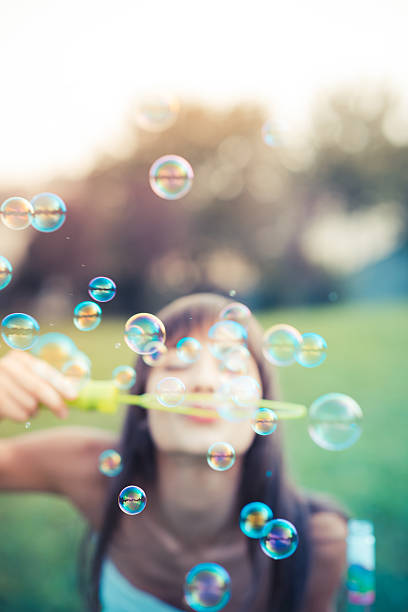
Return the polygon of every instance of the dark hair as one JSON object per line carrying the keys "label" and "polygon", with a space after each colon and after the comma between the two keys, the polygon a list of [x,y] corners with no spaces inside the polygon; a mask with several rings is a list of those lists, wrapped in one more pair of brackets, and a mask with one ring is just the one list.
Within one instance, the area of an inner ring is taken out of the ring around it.
{"label": "dark hair", "polygon": [[[263,501],[271,507],[275,517],[284,518],[290,521],[296,526],[299,536],[299,546],[295,554],[285,560],[275,561],[263,554],[257,541],[247,538],[253,573],[251,590],[241,610],[253,609],[262,581],[268,580],[269,601],[267,609],[282,612],[297,612],[301,607],[309,572],[312,541],[309,536],[309,517],[314,512],[328,508],[327,504],[309,498],[294,487],[287,477],[281,443],[282,430],[279,426],[272,436],[255,436],[254,441],[244,456],[238,503],[242,506],[252,501]],[[106,499],[103,524],[95,544],[91,566],[88,602],[92,612],[99,610],[99,583],[102,564],[121,515],[117,502],[118,492],[131,481],[137,471],[140,485],[144,488],[154,481],[156,472],[154,446],[147,423],[147,411],[140,407],[129,407],[119,443],[124,470],[112,480],[111,487]],[[204,293],[186,296],[175,301],[158,313],[166,328],[168,345],[189,333],[190,329],[216,321],[222,308],[232,300],[222,296]],[[261,349],[262,331],[256,320],[252,316],[248,329],[248,348],[257,362],[263,387],[263,398],[276,399],[275,379],[270,364],[263,358]],[[144,393],[149,370],[142,359],[138,359],[136,366],[137,379],[132,392],[137,394]]]}

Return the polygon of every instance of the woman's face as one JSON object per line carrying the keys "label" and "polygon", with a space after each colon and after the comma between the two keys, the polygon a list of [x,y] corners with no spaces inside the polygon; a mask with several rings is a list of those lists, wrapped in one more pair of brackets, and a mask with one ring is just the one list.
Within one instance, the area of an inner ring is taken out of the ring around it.
{"label": "woman's face", "polygon": [[[206,454],[210,446],[215,442],[228,442],[233,446],[237,455],[244,453],[250,446],[255,435],[248,420],[234,423],[219,417],[215,411],[213,419],[205,420],[199,420],[190,416],[156,410],[148,410],[148,421],[151,434],[156,447],[160,450],[168,452],[183,452],[193,454]],[[176,347],[168,347],[168,352],[155,367],[151,368],[146,387],[146,392],[156,394],[158,384],[164,377],[175,377],[180,379],[186,387],[186,393],[214,393],[218,391],[223,383],[228,382],[239,375],[220,369],[220,362],[213,356],[208,346],[208,329],[201,328],[193,330],[189,333],[200,342],[202,347],[198,360],[191,364],[187,364],[180,360],[177,354]],[[255,379],[259,383],[261,395],[262,389],[258,368],[252,354],[247,361],[247,375]],[[215,404],[209,407],[215,409]]]}

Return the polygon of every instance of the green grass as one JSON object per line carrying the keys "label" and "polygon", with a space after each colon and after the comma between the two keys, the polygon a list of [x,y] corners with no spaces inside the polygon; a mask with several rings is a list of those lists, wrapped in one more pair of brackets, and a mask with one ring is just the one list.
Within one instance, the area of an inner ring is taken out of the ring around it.
{"label": "green grass", "polygon": [[[377,540],[377,610],[407,611],[408,597],[408,517],[407,488],[408,445],[406,441],[408,381],[407,371],[408,321],[408,302],[395,304],[331,306],[304,310],[290,310],[262,313],[259,317],[265,327],[278,322],[287,322],[297,327],[301,332],[314,331],[324,336],[328,344],[328,359],[317,369],[305,369],[296,365],[278,372],[283,399],[308,405],[322,394],[332,391],[347,393],[357,400],[364,412],[364,430],[361,439],[350,449],[340,452],[327,452],[316,446],[308,436],[305,420],[285,423],[289,467],[298,482],[308,488],[330,493],[347,506],[355,517],[374,520]],[[28,494],[4,494],[0,499],[0,608],[11,612],[75,612],[81,610],[75,579],[77,546],[84,528],[83,521],[67,503],[54,497]],[[93,360],[93,374],[95,378],[108,378],[115,365],[132,362],[132,355],[122,340],[122,321],[106,321],[94,332],[87,334],[78,332],[70,325],[64,329]],[[67,424],[89,424],[119,430],[123,413],[122,409],[116,416],[105,416],[72,412]],[[16,434],[30,435],[23,426],[4,422],[0,424],[0,436]],[[61,424],[51,414],[43,414],[32,425],[32,430]],[[119,349],[114,348],[117,342],[123,343]]]}

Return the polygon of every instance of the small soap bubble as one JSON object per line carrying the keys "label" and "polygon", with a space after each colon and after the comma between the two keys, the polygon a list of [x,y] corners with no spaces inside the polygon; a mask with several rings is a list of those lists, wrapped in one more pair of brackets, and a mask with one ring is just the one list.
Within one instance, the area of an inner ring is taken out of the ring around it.
{"label": "small soap bubble", "polygon": [[216,322],[208,331],[209,342],[209,348],[212,354],[218,359],[222,360],[228,350],[232,347],[238,345],[246,344],[247,338],[247,331],[241,324],[230,320],[224,320]]}
{"label": "small soap bubble", "polygon": [[302,337],[299,331],[295,328],[286,324],[278,324],[268,329],[265,333],[263,339],[263,353],[266,359],[271,363],[277,366],[289,366],[295,362],[296,355],[300,347],[302,341]]}
{"label": "small soap bubble", "polygon": [[2,221],[9,229],[16,230],[22,230],[28,227],[32,223],[33,215],[33,210],[29,201],[21,197],[11,197],[3,202],[0,208],[0,217]]}
{"label": "small soap bubble", "polygon": [[173,95],[165,93],[146,96],[139,103],[136,110],[136,119],[139,126],[143,129],[150,132],[157,133],[164,131],[173,125],[177,118],[180,107],[178,100]]}
{"label": "small soap bubble", "polygon": [[39,336],[31,351],[32,354],[45,361],[57,369],[61,371],[63,367],[67,362],[71,361],[77,350],[75,343],[66,335],[56,332],[50,332]]}
{"label": "small soap bubble", "polygon": [[25,429],[27,430],[31,428],[31,422],[27,421],[25,424]]}
{"label": "small soap bubble", "polygon": [[77,351],[73,356],[62,368],[62,372],[70,381],[75,388],[79,390],[81,388],[90,380],[91,374],[91,363],[88,357],[84,353]]}
{"label": "small soap bubble", "polygon": [[302,341],[295,358],[296,360],[301,366],[309,368],[316,367],[323,363],[327,356],[327,343],[321,336],[315,333],[304,333],[302,336]]}
{"label": "small soap bubble", "polygon": [[118,503],[121,510],[125,513],[131,515],[135,515],[141,513],[144,509],[146,505],[146,495],[144,491],[139,487],[134,485],[130,485],[122,489],[118,497]]}
{"label": "small soap bubble", "polygon": [[166,155],[156,160],[150,168],[149,177],[151,187],[155,194],[164,199],[173,200],[178,199],[186,195],[190,190],[193,183],[194,173],[192,168],[188,161],[181,157],[176,155]]}
{"label": "small soap bubble", "polygon": [[252,419],[251,425],[254,432],[260,435],[268,435],[272,433],[276,430],[277,424],[278,419],[276,413],[272,410],[268,408],[258,408],[254,413]]}
{"label": "small soap bubble", "polygon": [[0,290],[1,290],[8,286],[12,278],[12,266],[6,257],[0,255]]}
{"label": "small soap bubble", "polygon": [[88,287],[88,292],[91,298],[99,302],[107,302],[111,300],[115,297],[116,293],[116,285],[114,281],[109,278],[100,276],[102,277],[96,277],[91,280]]}
{"label": "small soap bubble", "polygon": [[120,365],[113,370],[112,376],[115,386],[119,389],[123,391],[131,389],[136,381],[136,372],[133,367],[125,365]]}
{"label": "small soap bubble", "polygon": [[268,531],[265,536],[261,538],[260,543],[261,548],[266,555],[276,560],[283,559],[290,556],[296,551],[298,544],[298,534],[294,525],[289,521],[282,519],[274,519],[268,523]]}
{"label": "small soap bubble", "polygon": [[107,449],[100,454],[99,459],[99,469],[101,473],[112,478],[121,472],[123,467],[122,463],[121,456],[116,450],[112,449]]}
{"label": "small soap bubble", "polygon": [[265,474],[267,478],[271,477],[272,476],[272,472],[271,470],[267,470]]}
{"label": "small soap bubble", "polygon": [[230,469],[234,464],[236,456],[234,448],[230,444],[226,442],[216,442],[209,447],[207,454],[207,462],[210,467],[216,471],[224,471]]}
{"label": "small soap bubble", "polygon": [[235,289],[231,289],[229,292],[229,296],[231,297],[235,297],[236,293],[236,290]]}
{"label": "small soap bubble", "polygon": [[196,339],[192,337],[185,337],[178,341],[176,348],[178,357],[181,361],[185,363],[190,364],[194,363],[199,357],[201,353],[202,348],[200,342]]}
{"label": "small soap bubble", "polygon": [[353,445],[359,438],[361,434],[361,428],[362,412],[360,407],[354,399],[344,394],[338,393],[330,393],[320,397],[310,406],[308,418],[309,419],[308,430],[312,439],[317,445],[326,450],[337,451],[346,449]]}
{"label": "small soap bubble", "polygon": [[242,532],[248,537],[254,539],[258,539],[264,537],[268,531],[268,523],[273,519],[273,512],[269,506],[261,502],[252,502],[245,505],[242,509],[240,515],[240,527]]}
{"label": "small soap bubble", "polygon": [[154,315],[146,313],[139,313],[129,318],[125,325],[124,339],[129,348],[138,354],[145,355],[155,351],[157,347],[154,343],[157,342],[164,344],[166,339],[166,332],[163,323]]}
{"label": "small soap bubble", "polygon": [[242,376],[247,374],[249,363],[250,357],[250,353],[246,346],[242,345],[237,345],[231,347],[226,350],[223,356],[221,363],[221,367],[225,370]]}
{"label": "small soap bubble", "polygon": [[32,225],[36,230],[47,233],[56,231],[62,226],[66,218],[66,206],[63,200],[57,195],[50,193],[40,193],[33,197],[30,203],[33,209],[33,216]]}
{"label": "small soap bubble", "polygon": [[217,411],[220,417],[230,422],[241,422],[249,419],[253,411],[254,407],[241,406],[232,400],[230,382],[224,382],[220,387],[215,395]]}
{"label": "small soap bubble", "polygon": [[187,603],[195,612],[217,612],[226,606],[230,598],[231,579],[227,571],[221,566],[215,563],[200,563],[191,569],[187,574],[185,578],[184,589],[184,595]]}
{"label": "small soap bubble", "polygon": [[151,367],[155,367],[163,364],[164,357],[165,357],[168,351],[166,345],[161,342],[157,341],[152,342],[147,344],[145,348],[148,353],[142,356],[142,358],[145,364]]}
{"label": "small soap bubble", "polygon": [[238,302],[234,302],[224,307],[220,313],[219,317],[220,319],[236,321],[246,328],[248,326],[251,316],[251,312],[249,308],[245,305]]}
{"label": "small soap bubble", "polygon": [[76,306],[74,310],[74,316],[73,321],[76,327],[81,331],[90,331],[95,329],[100,324],[102,317],[102,311],[100,307],[97,303],[89,301],[83,301]]}
{"label": "small soap bubble", "polygon": [[114,347],[115,349],[119,349],[121,348],[121,344],[122,343],[119,342],[115,343]]}
{"label": "small soap bubble", "polygon": [[279,142],[277,136],[275,127],[271,121],[267,120],[262,127],[262,136],[263,140],[267,146],[272,147],[277,146]]}
{"label": "small soap bubble", "polygon": [[261,389],[257,380],[249,376],[240,376],[230,381],[229,386],[229,390],[233,401],[240,406],[255,409],[257,406],[261,397]]}
{"label": "small soap bubble", "polygon": [[163,406],[170,407],[174,407],[180,405],[183,401],[186,389],[184,383],[179,379],[175,377],[164,377],[157,385],[157,391],[156,395],[157,399]]}
{"label": "small soap bubble", "polygon": [[3,339],[8,346],[14,349],[27,350],[31,348],[35,343],[37,341],[40,329],[38,322],[31,316],[23,313],[14,313],[7,316],[2,320],[1,329],[1,334]]}

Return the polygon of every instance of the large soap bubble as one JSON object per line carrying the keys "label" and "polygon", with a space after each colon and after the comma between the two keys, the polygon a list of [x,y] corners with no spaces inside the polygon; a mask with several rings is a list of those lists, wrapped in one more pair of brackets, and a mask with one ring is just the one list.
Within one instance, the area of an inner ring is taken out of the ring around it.
{"label": "large soap bubble", "polygon": [[172,200],[179,199],[187,194],[190,190],[193,184],[194,172],[189,162],[182,157],[175,155],[165,155],[154,162],[150,169],[149,175],[151,187],[155,194],[164,199]]}
{"label": "large soap bubble", "polygon": [[164,344],[166,339],[166,333],[164,325],[159,318],[154,315],[147,313],[139,313],[129,318],[125,325],[125,332],[124,337],[126,343],[132,351],[142,355],[148,355],[157,351],[157,342]]}
{"label": "large soap bubble", "polygon": [[4,225],[6,225],[9,229],[18,230],[22,230],[28,227],[32,223],[33,215],[33,209],[29,201],[21,197],[13,196],[3,202],[0,208],[0,217]]}
{"label": "large soap bubble", "polygon": [[288,366],[294,363],[299,349],[302,342],[302,337],[299,331],[295,328],[286,324],[278,324],[268,329],[265,333],[263,339],[263,353],[266,359],[271,363],[277,366]]}
{"label": "large soap bubble", "polygon": [[65,335],[57,332],[52,332],[41,335],[31,350],[32,354],[45,361],[60,371],[66,363],[70,362],[77,351],[76,346],[72,339]]}
{"label": "large soap bubble", "polygon": [[353,445],[359,438],[361,434],[361,428],[362,412],[360,407],[354,399],[342,393],[330,393],[320,397],[314,401],[309,410],[309,420],[308,431],[313,441],[319,446],[327,450],[337,451],[346,449]]}
{"label": "large soap bubble", "polygon": [[66,206],[64,202],[59,196],[52,193],[45,192],[35,195],[30,202],[33,209],[33,216],[32,225],[36,230],[47,233],[53,232],[59,229],[65,221],[66,215]]}
{"label": "large soap bubble", "polygon": [[231,580],[227,571],[221,566],[215,563],[200,563],[191,569],[186,576],[185,580],[184,589],[185,600],[190,607],[197,612],[217,612],[223,608],[228,602],[230,598],[230,590]]}
{"label": "large soap bubble", "polygon": [[7,316],[2,320],[1,329],[1,334],[3,339],[9,347],[14,349],[27,350],[33,346],[37,340],[40,329],[38,322],[31,316],[23,313],[14,313]]}

